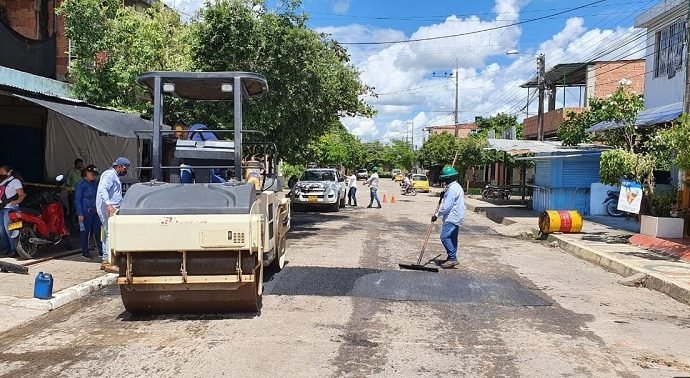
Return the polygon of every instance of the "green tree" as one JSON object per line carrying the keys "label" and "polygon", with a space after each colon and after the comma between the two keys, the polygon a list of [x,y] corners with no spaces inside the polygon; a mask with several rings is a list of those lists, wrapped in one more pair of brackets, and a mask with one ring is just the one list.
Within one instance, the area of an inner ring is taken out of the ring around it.
{"label": "green tree", "polygon": [[452,134],[446,133],[442,133],[440,134],[434,134],[429,137],[422,146],[418,152],[418,158],[421,164],[426,167],[440,166],[452,163],[456,153],[459,149],[459,141]]}
{"label": "green tree", "polygon": [[[289,161],[297,160],[306,145],[315,141],[328,130],[323,127],[338,121],[339,117],[347,115],[359,115],[370,116],[375,112],[358,97],[369,90],[359,80],[358,73],[349,62],[349,55],[337,42],[308,28],[306,16],[296,13],[301,1],[286,1],[282,10],[258,15],[250,9],[253,2],[242,0],[221,0],[207,3],[191,26],[191,49],[194,68],[203,71],[248,71],[260,73],[268,79],[270,91],[266,97],[245,107],[245,120],[252,128],[265,131],[269,139],[276,141],[281,155]],[[223,128],[231,128],[232,121],[225,111],[214,112],[219,108],[211,103],[197,109],[207,114],[215,114],[210,123]]]}
{"label": "green tree", "polygon": [[143,88],[136,83],[136,77],[143,72],[155,70],[183,70],[188,68],[190,63],[186,29],[175,12],[163,6],[162,2],[157,2],[143,11],[137,11],[132,7],[124,7],[119,0],[64,0],[57,12],[64,18],[66,34],[73,44],[74,57],[70,69],[70,79],[73,83],[73,91],[77,97],[98,105],[142,112],[149,112],[148,96]]}
{"label": "green tree", "polygon": [[516,132],[521,138],[522,131],[522,127],[517,121],[517,117],[513,115],[509,115],[505,113],[498,113],[497,115],[485,118],[483,117],[477,118],[476,122],[481,135],[487,136],[490,130],[495,131],[496,138],[501,138],[504,132],[514,127],[516,128]]}
{"label": "green tree", "polygon": [[415,154],[412,150],[412,147],[410,143],[401,139],[393,139],[390,145],[384,147],[384,167],[390,170],[395,168],[402,169],[411,170],[415,159]]}

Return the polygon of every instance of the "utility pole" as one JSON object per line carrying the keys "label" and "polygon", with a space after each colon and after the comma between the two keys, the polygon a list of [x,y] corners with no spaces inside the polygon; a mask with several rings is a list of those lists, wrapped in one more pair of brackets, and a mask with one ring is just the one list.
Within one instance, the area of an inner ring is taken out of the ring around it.
{"label": "utility pole", "polygon": [[459,130],[459,126],[458,121],[459,123],[458,114],[459,91],[459,75],[458,60],[456,57],[455,85],[455,107],[454,112],[455,132],[455,136],[456,140],[458,138]]}
{"label": "utility pole", "polygon": [[540,54],[537,58],[538,80],[537,78],[538,88],[538,120],[537,141],[543,141],[544,137],[544,102],[545,78],[545,58],[544,54]]}

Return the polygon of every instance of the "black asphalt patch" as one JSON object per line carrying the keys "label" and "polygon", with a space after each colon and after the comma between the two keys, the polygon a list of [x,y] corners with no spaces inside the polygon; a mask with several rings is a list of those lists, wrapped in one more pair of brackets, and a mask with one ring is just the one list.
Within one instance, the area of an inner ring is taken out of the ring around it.
{"label": "black asphalt patch", "polygon": [[276,275],[272,281],[266,284],[264,293],[270,295],[303,295],[326,296],[345,296],[384,299],[398,301],[446,302],[476,304],[494,304],[510,306],[548,306],[552,304],[511,279],[494,280],[490,279],[479,279],[454,272],[442,273],[395,271],[384,271],[372,269],[350,268],[305,267],[286,267],[282,272]]}

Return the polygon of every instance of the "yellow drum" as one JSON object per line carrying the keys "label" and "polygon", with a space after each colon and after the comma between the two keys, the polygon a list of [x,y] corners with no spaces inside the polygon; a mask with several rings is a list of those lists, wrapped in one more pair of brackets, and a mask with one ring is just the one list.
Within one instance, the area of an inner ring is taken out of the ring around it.
{"label": "yellow drum", "polygon": [[545,211],[540,214],[539,221],[539,226],[541,233],[546,234],[555,232],[572,233],[577,233],[582,230],[583,220],[578,211]]}

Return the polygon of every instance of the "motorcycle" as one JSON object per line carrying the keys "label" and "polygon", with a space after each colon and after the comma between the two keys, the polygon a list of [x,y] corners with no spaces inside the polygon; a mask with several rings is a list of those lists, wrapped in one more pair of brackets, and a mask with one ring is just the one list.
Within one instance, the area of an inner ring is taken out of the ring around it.
{"label": "motorcycle", "polygon": [[607,197],[603,203],[605,206],[606,211],[609,216],[616,217],[621,217],[625,215],[625,212],[617,208],[619,200],[619,192],[609,190],[607,193]]}
{"label": "motorcycle", "polygon": [[417,191],[416,190],[412,185],[408,185],[408,186],[403,185],[401,188],[401,195],[408,195],[415,196],[417,195]]}
{"label": "motorcycle", "polygon": [[503,199],[505,200],[510,199],[510,190],[497,187],[490,185],[486,185],[484,189],[482,190],[481,194],[483,199]]}
{"label": "motorcycle", "polygon": [[55,189],[41,193],[34,202],[40,202],[40,211],[24,207],[9,213],[10,222],[8,228],[11,238],[16,239],[17,253],[24,259],[32,259],[40,246],[61,244],[67,250],[71,250],[72,246],[68,230],[65,223],[64,209],[59,197],[65,180],[63,174],[56,177],[57,185]]}

